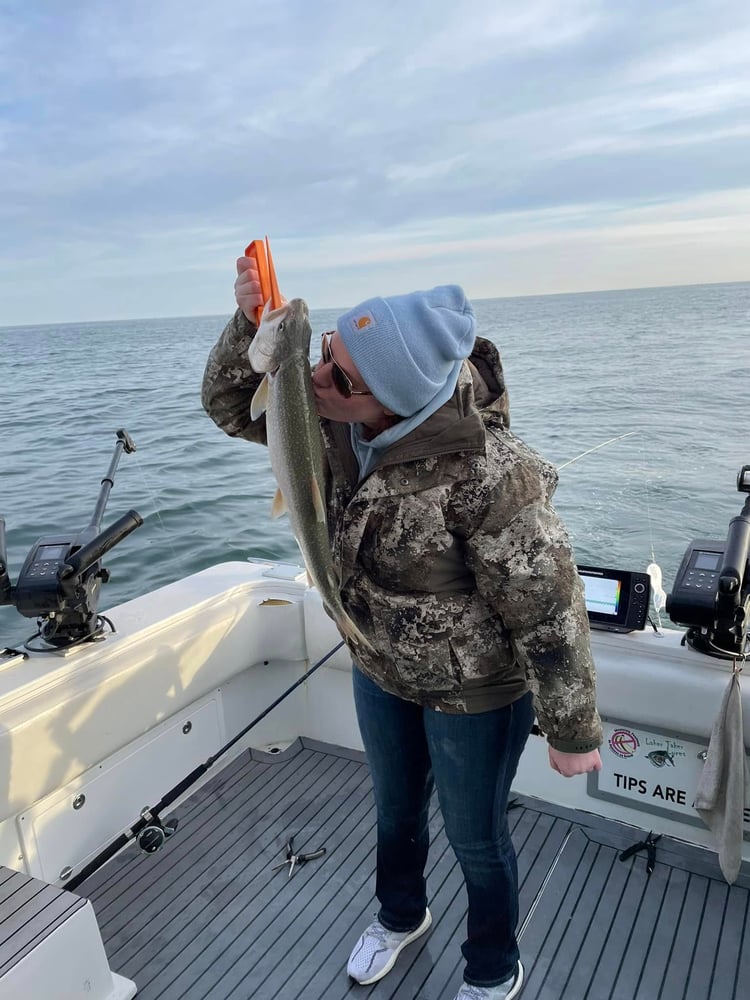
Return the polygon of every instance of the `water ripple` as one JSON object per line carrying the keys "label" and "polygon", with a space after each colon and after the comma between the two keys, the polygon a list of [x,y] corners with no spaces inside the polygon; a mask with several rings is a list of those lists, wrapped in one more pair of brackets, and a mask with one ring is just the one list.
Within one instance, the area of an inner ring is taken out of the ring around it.
{"label": "water ripple", "polygon": [[[750,283],[481,301],[476,304],[479,331],[499,345],[506,370],[514,431],[558,465],[627,430],[636,434],[593,453],[563,470],[555,501],[568,526],[578,560],[642,570],[650,560],[652,545],[669,584],[691,537],[724,537],[728,521],[741,508],[734,484],[737,470],[750,459],[745,417],[748,378],[746,321],[750,310]],[[200,409],[200,386],[205,360],[227,317],[199,318],[0,329],[0,383],[4,387],[0,461],[0,512],[7,520],[9,559],[13,580],[35,539],[51,531],[81,528],[88,523],[113,452],[117,428],[125,427],[136,441],[136,454],[122,457],[104,519],[105,526],[133,507],[146,521],[104,560],[113,573],[100,601],[103,609],[217,562],[251,557],[301,560],[286,518],[271,520],[270,505],[275,488],[265,449],[223,436]],[[12,643],[34,630],[11,609],[0,607],[0,637]],[[312,312],[315,355],[318,334],[335,326],[336,311]]]}

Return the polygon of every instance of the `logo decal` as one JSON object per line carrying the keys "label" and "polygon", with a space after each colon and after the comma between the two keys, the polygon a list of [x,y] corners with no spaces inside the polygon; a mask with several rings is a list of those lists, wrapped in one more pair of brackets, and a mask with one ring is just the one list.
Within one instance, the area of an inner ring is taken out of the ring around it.
{"label": "logo decal", "polygon": [[620,758],[628,758],[633,757],[640,745],[638,738],[632,731],[625,729],[616,729],[608,741],[610,750]]}
{"label": "logo decal", "polygon": [[656,767],[662,768],[666,765],[673,767],[675,766],[674,757],[665,749],[659,749],[646,754],[646,758]]}
{"label": "logo decal", "polygon": [[351,319],[352,326],[355,331],[366,329],[368,327],[376,325],[375,320],[371,313],[367,312]]}

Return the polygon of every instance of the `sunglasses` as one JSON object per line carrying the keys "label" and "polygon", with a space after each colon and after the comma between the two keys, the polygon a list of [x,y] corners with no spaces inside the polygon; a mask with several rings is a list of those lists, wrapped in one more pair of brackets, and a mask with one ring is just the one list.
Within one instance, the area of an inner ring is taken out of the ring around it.
{"label": "sunglasses", "polygon": [[331,350],[331,341],[333,334],[332,332],[322,334],[321,358],[324,364],[332,363],[332,380],[335,387],[340,394],[345,398],[350,398],[355,395],[373,395],[369,390],[359,390],[354,388],[351,380],[347,374],[336,361]]}

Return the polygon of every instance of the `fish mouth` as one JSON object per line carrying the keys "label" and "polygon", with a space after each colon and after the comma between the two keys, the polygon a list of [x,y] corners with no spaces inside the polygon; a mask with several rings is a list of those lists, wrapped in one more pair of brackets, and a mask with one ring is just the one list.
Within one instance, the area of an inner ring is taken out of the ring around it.
{"label": "fish mouth", "polygon": [[301,313],[305,319],[309,319],[309,309],[305,300],[300,298],[296,298],[287,303],[289,310],[294,313]]}

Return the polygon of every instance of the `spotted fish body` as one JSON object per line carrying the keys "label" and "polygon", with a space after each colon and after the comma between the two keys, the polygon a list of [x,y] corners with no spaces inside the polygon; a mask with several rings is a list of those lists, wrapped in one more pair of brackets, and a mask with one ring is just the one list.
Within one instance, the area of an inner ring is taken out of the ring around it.
{"label": "spotted fish body", "polygon": [[248,357],[253,370],[266,374],[251,402],[251,416],[253,421],[266,412],[267,440],[271,464],[278,488],[272,507],[272,516],[277,517],[286,512],[303,556],[311,582],[316,586],[327,610],[347,638],[366,646],[370,645],[343,608],[337,579],[332,560],[324,499],[324,451],[313,391],[309,355],[311,332],[307,305],[302,299],[295,299],[275,310],[265,307],[259,328],[248,349]]}

